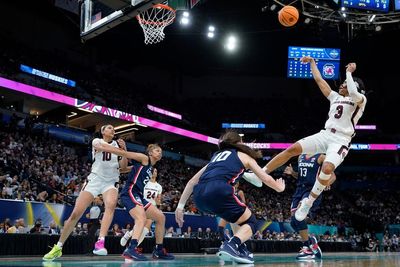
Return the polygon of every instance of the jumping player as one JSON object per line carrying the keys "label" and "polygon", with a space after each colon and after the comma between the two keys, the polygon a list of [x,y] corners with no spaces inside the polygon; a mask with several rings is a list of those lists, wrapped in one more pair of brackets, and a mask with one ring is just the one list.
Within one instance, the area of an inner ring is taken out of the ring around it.
{"label": "jumping player", "polygon": [[[156,207],[161,204],[161,201],[162,187],[157,181],[157,169],[155,168],[154,167],[152,176],[150,181],[148,181],[146,185],[144,187],[143,197],[154,206]],[[137,246],[139,246],[149,232],[151,228],[151,225],[153,221],[151,219],[147,219],[142,234],[139,239],[138,242]],[[133,230],[129,231],[127,231],[121,239],[120,242],[121,246],[125,246],[131,237],[133,233]]]}
{"label": "jumping player", "polygon": [[[313,236],[309,236],[308,227],[305,220],[299,221],[295,218],[294,214],[301,201],[308,196],[312,189],[315,181],[318,176],[321,167],[325,159],[325,154],[319,154],[311,155],[301,154],[298,158],[298,172],[294,171],[291,165],[286,167],[284,173],[297,179],[297,187],[292,199],[291,210],[291,225],[294,230],[299,233],[303,241],[303,245],[296,259],[301,260],[308,260],[316,258],[322,258],[322,252],[317,242],[317,239]],[[322,196],[319,196],[314,203],[309,216],[312,218],[320,203]],[[329,181],[329,186],[335,181],[336,177],[333,172]],[[328,186],[325,190],[329,188]]]}
{"label": "jumping player", "polygon": [[184,189],[177,208],[175,212],[175,217],[179,227],[183,227],[183,210],[187,200],[193,192],[194,201],[198,209],[204,212],[212,213],[228,221],[239,225],[239,228],[235,234],[229,241],[225,241],[219,250],[218,255],[222,260],[232,261],[240,263],[253,263],[254,260],[252,256],[243,244],[246,241],[256,232],[256,218],[246,206],[244,203],[240,202],[234,194],[234,188],[233,186],[243,173],[245,169],[250,169],[268,186],[279,192],[285,191],[285,184],[282,178],[275,180],[261,169],[254,159],[261,157],[261,153],[253,150],[242,143],[241,137],[235,132],[229,131],[220,138],[219,147],[219,151],[215,153],[210,162],[191,178]]}
{"label": "jumping player", "polygon": [[[328,119],[325,124],[325,129],[316,134],[309,136],[298,141],[272,159],[263,169],[266,173],[270,173],[287,162],[291,158],[303,154],[307,154],[326,153],[321,172],[320,172],[308,197],[304,198],[300,206],[295,212],[295,216],[298,221],[303,221],[306,217],[313,203],[329,184],[329,181],[334,170],[342,163],[348,152],[350,143],[352,138],[355,134],[355,126],[363,114],[366,105],[367,99],[364,95],[366,91],[363,83],[360,78],[352,77],[352,73],[356,70],[356,63],[349,63],[346,67],[346,80],[339,88],[339,93],[332,91],[328,83],[322,77],[316,65],[315,61],[312,57],[306,56],[301,58],[301,63],[310,63],[313,76],[319,88],[323,94],[330,102],[330,109],[328,115]],[[248,174],[250,177],[255,175]]]}
{"label": "jumping player", "polygon": [[43,260],[50,261],[55,259],[61,257],[63,245],[73,230],[76,224],[87,208],[99,194],[102,194],[105,206],[105,210],[101,225],[99,238],[95,245],[94,254],[99,255],[107,255],[107,251],[104,245],[104,238],[107,234],[109,228],[111,224],[118,198],[118,190],[115,185],[119,180],[119,168],[126,168],[128,160],[124,157],[120,157],[112,152],[126,150],[125,142],[121,139],[113,140],[115,133],[113,125],[105,125],[101,127],[102,139],[96,137],[92,142],[92,148],[93,162],[91,171],[75,203],[74,209],[65,224],[58,243],[54,245],[50,252],[43,256]]}

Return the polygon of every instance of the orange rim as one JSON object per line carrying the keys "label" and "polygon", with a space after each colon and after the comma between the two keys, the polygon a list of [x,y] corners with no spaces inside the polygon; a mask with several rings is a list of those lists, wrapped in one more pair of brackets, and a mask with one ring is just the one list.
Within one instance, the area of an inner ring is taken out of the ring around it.
{"label": "orange rim", "polygon": [[163,25],[170,24],[175,18],[176,17],[174,9],[167,5],[161,4],[155,4],[157,5],[153,5],[152,8],[158,8],[165,9],[173,13],[173,15],[171,19],[159,22],[146,20],[142,18],[140,12],[136,17],[139,22],[139,23],[143,24],[152,25],[158,25],[162,26]]}

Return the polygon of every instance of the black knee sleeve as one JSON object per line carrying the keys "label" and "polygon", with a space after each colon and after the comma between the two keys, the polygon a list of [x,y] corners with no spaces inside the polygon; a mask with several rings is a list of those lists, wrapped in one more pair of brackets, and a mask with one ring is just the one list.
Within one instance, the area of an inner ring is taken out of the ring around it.
{"label": "black knee sleeve", "polygon": [[246,224],[248,224],[250,227],[252,231],[252,234],[255,234],[257,230],[256,228],[257,220],[254,214],[252,214],[249,218],[249,219],[244,222],[238,225],[242,226]]}
{"label": "black knee sleeve", "polygon": [[306,224],[305,220],[301,221],[296,220],[295,216],[292,216],[291,219],[290,225],[291,225],[293,229],[297,232],[308,229],[307,222]]}

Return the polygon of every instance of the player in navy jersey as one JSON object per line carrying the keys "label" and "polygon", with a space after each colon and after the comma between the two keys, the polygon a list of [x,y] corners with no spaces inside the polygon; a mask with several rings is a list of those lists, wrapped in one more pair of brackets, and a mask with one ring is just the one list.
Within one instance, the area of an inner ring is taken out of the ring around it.
{"label": "player in navy jersey", "polygon": [[193,192],[194,201],[198,209],[204,212],[212,213],[222,218],[239,226],[237,231],[229,241],[225,241],[219,250],[218,255],[222,260],[232,261],[240,263],[253,263],[254,260],[252,256],[243,244],[246,241],[256,232],[256,226],[257,220],[245,204],[238,200],[234,193],[234,185],[241,177],[245,169],[250,169],[268,186],[279,192],[285,191],[285,184],[282,178],[275,180],[261,169],[254,159],[262,157],[260,151],[255,151],[243,144],[240,136],[235,132],[229,131],[220,138],[219,147],[219,151],[215,153],[210,162],[191,178],[184,189],[175,213],[176,220],[179,226],[183,227],[183,210],[187,200]]}
{"label": "player in navy jersey", "polygon": [[[313,155],[301,154],[298,158],[298,172],[294,171],[291,165],[286,167],[284,173],[297,179],[297,187],[292,199],[291,210],[292,217],[291,218],[291,225],[295,231],[299,233],[303,241],[303,245],[296,259],[301,260],[311,260],[315,258],[322,258],[322,252],[317,242],[317,239],[313,236],[309,236],[307,224],[305,220],[299,221],[295,218],[294,214],[303,199],[307,197],[313,188],[314,183],[318,176],[322,165],[325,159],[325,154],[317,154]],[[309,215],[312,218],[319,205],[320,205],[322,196],[319,196],[314,202]],[[332,173],[327,190],[337,177]]]}
{"label": "player in navy jersey", "polygon": [[[221,218],[218,224],[218,231],[220,240],[225,241],[229,239],[225,233],[225,228],[228,222],[222,218]],[[241,202],[245,204],[246,202],[245,196],[243,190],[240,190],[239,187],[239,182],[238,182],[234,185],[235,191],[235,195]],[[230,225],[233,232],[237,232],[236,231],[237,226],[232,223]]]}
{"label": "player in navy jersey", "polygon": [[163,241],[165,229],[165,215],[155,206],[148,202],[143,195],[145,185],[150,181],[153,173],[153,166],[162,158],[162,149],[156,144],[152,144],[147,147],[146,153],[147,155],[140,153],[128,152],[126,157],[134,160],[132,169],[128,175],[128,179],[120,194],[121,200],[126,209],[135,221],[132,237],[130,244],[124,252],[123,255],[127,260],[144,261],[148,259],[145,256],[138,252],[137,248],[138,242],[142,234],[147,218],[155,221],[156,225],[155,232],[156,246],[153,252],[153,258],[169,260],[175,259],[173,255],[167,252],[163,245]]}

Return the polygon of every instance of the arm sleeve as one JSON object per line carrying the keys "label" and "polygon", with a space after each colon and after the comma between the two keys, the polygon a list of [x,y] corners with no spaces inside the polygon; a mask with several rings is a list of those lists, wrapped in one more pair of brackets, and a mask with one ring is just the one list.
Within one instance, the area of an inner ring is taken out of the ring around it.
{"label": "arm sleeve", "polygon": [[357,87],[353,79],[351,72],[346,72],[346,77],[347,89],[349,93],[350,97],[351,97],[355,100],[354,101],[358,103],[359,102],[363,100],[363,96],[362,94],[358,92]]}

